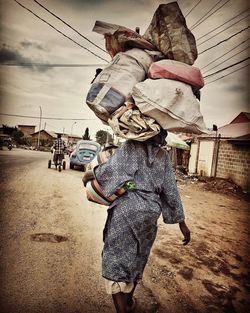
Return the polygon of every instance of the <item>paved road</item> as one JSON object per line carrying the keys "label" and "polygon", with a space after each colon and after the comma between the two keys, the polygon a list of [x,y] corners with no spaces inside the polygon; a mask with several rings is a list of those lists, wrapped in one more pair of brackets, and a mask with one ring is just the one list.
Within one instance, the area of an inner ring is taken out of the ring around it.
{"label": "paved road", "polygon": [[[101,273],[102,230],[105,222],[106,212],[104,207],[92,204],[86,200],[82,183],[82,172],[68,169],[68,161],[66,170],[61,172],[47,168],[47,163],[51,153],[14,149],[10,151],[0,151],[1,191],[1,223],[0,228],[1,246],[1,313],[109,313],[114,312],[110,297],[105,294]],[[143,313],[155,311],[151,307],[153,298],[141,285],[138,291],[141,296],[145,297]]]}

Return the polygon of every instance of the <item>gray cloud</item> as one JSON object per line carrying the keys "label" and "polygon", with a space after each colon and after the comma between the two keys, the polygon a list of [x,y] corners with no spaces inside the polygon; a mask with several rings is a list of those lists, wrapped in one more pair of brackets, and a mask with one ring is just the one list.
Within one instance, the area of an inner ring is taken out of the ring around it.
{"label": "gray cloud", "polygon": [[0,63],[3,64],[22,64],[20,65],[30,70],[38,71],[40,72],[44,72],[51,68],[48,68],[50,67],[35,65],[29,66],[24,64],[36,63],[40,63],[31,58],[26,57],[20,53],[17,49],[12,48],[4,44],[3,44],[1,48],[0,49]]}
{"label": "gray cloud", "polygon": [[48,48],[42,44],[38,42],[33,41],[25,39],[26,40],[21,41],[20,44],[23,48],[33,48],[44,51],[48,51]]}

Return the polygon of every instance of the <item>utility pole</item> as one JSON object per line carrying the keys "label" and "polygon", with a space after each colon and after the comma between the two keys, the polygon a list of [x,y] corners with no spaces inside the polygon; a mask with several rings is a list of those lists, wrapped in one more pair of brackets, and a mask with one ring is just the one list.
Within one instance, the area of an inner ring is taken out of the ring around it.
{"label": "utility pole", "polygon": [[72,138],[73,126],[78,122],[74,122],[71,127],[71,140],[73,144]]}
{"label": "utility pole", "polygon": [[38,139],[37,150],[39,150],[40,144],[40,136],[41,126],[42,114],[42,110],[41,106],[39,106],[40,110],[40,115],[39,128]]}

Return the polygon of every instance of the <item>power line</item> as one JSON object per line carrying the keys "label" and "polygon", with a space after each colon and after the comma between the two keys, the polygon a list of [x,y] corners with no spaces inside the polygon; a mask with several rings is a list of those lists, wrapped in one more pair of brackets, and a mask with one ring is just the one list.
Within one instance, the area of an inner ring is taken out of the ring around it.
{"label": "power line", "polygon": [[220,63],[211,68],[207,70],[202,74],[204,74],[219,66],[223,63],[231,59],[235,56],[241,53],[249,48],[249,46],[247,47],[231,56],[224,60]]}
{"label": "power line", "polygon": [[[223,26],[232,20],[236,18],[242,14],[246,12],[246,10],[243,11],[237,15],[233,17],[217,27],[207,33],[196,39],[196,41],[198,41],[214,31]],[[248,14],[247,16],[249,16]]]}
{"label": "power line", "polygon": [[226,28],[223,30],[222,30],[209,38],[205,40],[199,44],[197,45],[199,46],[203,44],[204,43],[205,43],[211,39],[212,39],[221,33],[225,31],[231,27],[238,23],[249,16],[249,13],[248,15],[242,18],[234,23],[230,25]]}
{"label": "power line", "polygon": [[213,12],[197,24],[191,29],[193,30],[194,29],[201,24],[211,16],[217,12],[219,10],[231,0],[228,0]]}
{"label": "power line", "polygon": [[228,41],[229,40],[235,36],[248,29],[249,27],[249,26],[245,28],[236,33],[225,39],[219,42],[213,46],[210,47],[206,49],[199,53],[199,55],[219,45],[224,42]]}
{"label": "power line", "polygon": [[208,66],[221,58],[231,52],[237,48],[241,45],[249,40],[249,38],[245,40],[239,44],[238,44],[234,47],[228,51],[217,58],[213,60],[203,67],[202,66],[201,70],[207,67]]}
{"label": "power line", "polygon": [[[97,120],[97,118],[95,119],[89,119],[73,118],[62,118],[46,117],[42,117],[43,121],[44,119],[47,120],[69,120],[74,121],[79,120],[77,121],[92,120]],[[0,115],[7,116],[19,117],[26,118],[31,118],[40,119],[40,116],[32,116],[20,115],[14,114],[0,113]]]}
{"label": "power line", "polygon": [[52,28],[65,37],[79,46],[85,50],[86,50],[95,56],[101,59],[106,62],[108,62],[109,61],[105,59],[93,52],[87,48],[83,46],[65,34],[52,25],[42,18],[35,13],[34,12],[23,5],[16,0],[14,0],[15,2],[25,9],[31,13],[39,19],[41,20]]}
{"label": "power line", "polygon": [[204,76],[204,80],[205,79],[212,76],[217,74],[223,71],[239,64],[249,59],[250,59],[250,57],[248,57],[244,59],[228,66],[222,69],[208,75]]}
{"label": "power line", "polygon": [[240,70],[249,66],[250,64],[248,64],[244,66],[229,73],[225,75],[211,81],[205,84],[206,87],[207,85],[219,80],[232,74]]}
{"label": "power line", "polygon": [[38,63],[32,63],[34,62],[27,63],[23,62],[25,63],[20,62],[22,63],[0,63],[0,66],[13,66],[30,67],[36,66],[39,67],[102,67],[107,65],[105,64],[56,64]]}
{"label": "power line", "polygon": [[191,9],[185,16],[185,18],[197,7],[202,0],[199,0],[193,8],[191,8]]}
{"label": "power line", "polygon": [[32,0],[48,12],[59,20],[66,25],[71,29],[74,31],[83,38],[92,44],[96,47],[103,51],[103,52],[108,53],[107,51],[103,49],[99,46],[80,33],[79,31],[74,28],[69,24],[62,19],[54,13],[52,12],[36,0]]}
{"label": "power line", "polygon": [[199,19],[190,27],[190,29],[191,31],[194,27],[195,26],[209,14],[221,1],[222,1],[224,0],[219,0],[212,8]]}

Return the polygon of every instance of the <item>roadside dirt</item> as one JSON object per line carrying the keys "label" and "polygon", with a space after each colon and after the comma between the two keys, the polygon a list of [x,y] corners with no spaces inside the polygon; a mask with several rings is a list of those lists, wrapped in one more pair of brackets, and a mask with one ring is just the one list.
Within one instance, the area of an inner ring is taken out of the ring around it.
{"label": "roadside dirt", "polygon": [[[1,183],[1,194],[0,255],[1,259],[0,274],[0,296],[0,313],[114,313],[111,297],[106,295],[101,275],[102,230],[106,219],[106,211],[104,207],[87,202],[81,180],[82,172],[67,169],[60,173],[47,167],[47,160],[50,154],[40,152],[16,150],[10,152],[4,151],[0,153]],[[178,225],[166,225],[160,220],[158,234],[142,281],[139,285],[136,294],[138,305],[136,313],[246,313],[250,305],[249,296],[250,281],[249,276],[249,217],[249,202],[230,185],[211,181],[201,182],[195,179],[187,179],[183,177],[178,183],[186,214],[187,223],[190,228],[192,239],[189,245],[184,247]]]}
{"label": "roadside dirt", "polygon": [[162,307],[156,312],[163,313],[199,312],[206,313],[212,312],[217,313],[246,313],[250,305],[249,291],[250,287],[250,276],[249,270],[250,266],[249,253],[250,244],[249,239],[249,218],[250,212],[249,203],[244,195],[236,191],[230,183],[212,180],[202,182],[191,180],[180,180],[178,184],[186,212],[187,223],[191,230],[192,239],[189,245],[185,247],[181,245],[181,235],[177,225],[166,225],[160,222],[158,236],[153,249],[150,260],[145,273],[144,284],[152,290],[155,297]]}

